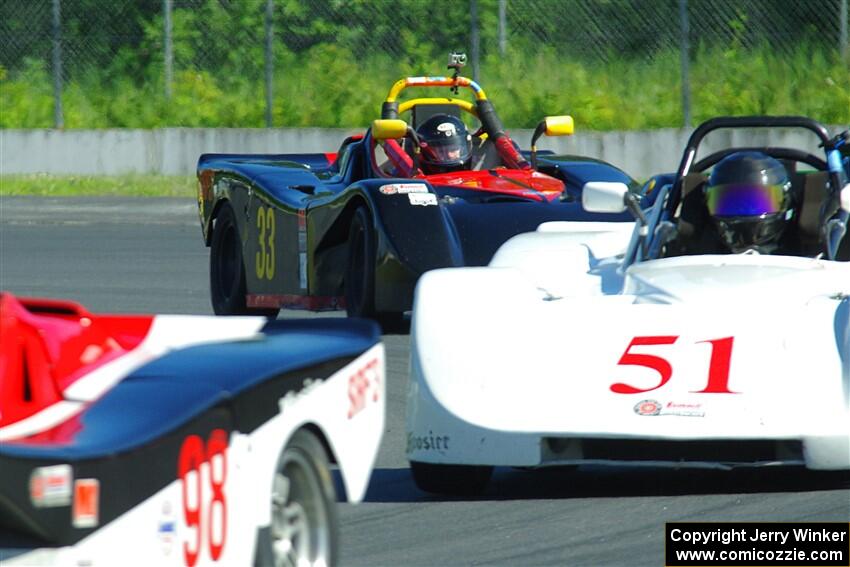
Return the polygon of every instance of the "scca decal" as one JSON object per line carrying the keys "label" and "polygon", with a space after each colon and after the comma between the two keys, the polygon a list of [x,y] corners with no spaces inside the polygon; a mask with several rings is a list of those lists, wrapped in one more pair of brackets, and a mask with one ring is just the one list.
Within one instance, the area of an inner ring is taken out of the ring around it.
{"label": "scca decal", "polygon": [[378,359],[374,359],[350,376],[348,389],[350,405],[348,412],[348,419],[352,418],[365,408],[367,402],[369,389],[372,390],[371,402],[377,402],[379,398],[380,375],[379,370],[379,363]]}
{"label": "scca decal", "polygon": [[[609,390],[619,394],[632,394],[648,392],[662,387],[671,379],[673,371],[671,364],[663,357],[655,355],[630,352],[633,347],[642,346],[674,345],[680,336],[643,336],[633,338],[627,347],[617,364],[645,367],[653,370],[659,374],[660,382],[653,387],[643,389],[620,382],[611,385]],[[712,349],[706,388],[691,393],[715,393],[730,394],[737,393],[729,390],[728,385],[732,351],[734,337],[698,341],[698,343],[710,343]]]}

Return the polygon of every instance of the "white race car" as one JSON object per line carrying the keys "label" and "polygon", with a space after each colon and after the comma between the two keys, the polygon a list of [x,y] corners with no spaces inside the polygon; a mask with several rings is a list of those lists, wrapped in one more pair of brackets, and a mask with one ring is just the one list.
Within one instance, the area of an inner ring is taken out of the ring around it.
{"label": "white race car", "polygon": [[265,317],[121,316],[92,314],[74,302],[17,298],[0,293],[0,565],[67,565],[72,566],[167,565],[190,567],[205,565],[333,565],[336,558],[336,496],[329,461],[337,463],[346,499],[359,502],[364,495],[383,432],[385,413],[384,351],[377,325],[364,321],[334,319],[268,321]]}
{"label": "white race car", "polygon": [[[586,463],[728,468],[738,466],[793,465],[822,470],[850,469],[850,250],[850,236],[844,237],[850,206],[847,162],[839,150],[847,134],[830,139],[824,127],[804,117],[712,118],[693,131],[677,174],[654,177],[656,202],[644,212],[623,184],[588,183],[582,201],[589,210],[611,212],[631,209],[638,219],[629,235],[614,223],[549,223],[504,243],[487,267],[446,269],[426,273],[417,286],[411,330],[411,377],[408,394],[407,453],[415,483],[426,492],[475,493],[486,488],[494,466],[535,467]],[[720,231],[732,217],[707,217],[709,208],[717,215],[752,187],[716,182],[730,166],[738,167],[744,158],[780,165],[787,184],[761,187],[774,209],[748,211],[762,219],[780,218],[781,246],[718,250]],[[814,133],[826,149],[826,159],[792,148],[729,148],[693,162],[701,139],[711,130],[739,127],[802,127]]]}

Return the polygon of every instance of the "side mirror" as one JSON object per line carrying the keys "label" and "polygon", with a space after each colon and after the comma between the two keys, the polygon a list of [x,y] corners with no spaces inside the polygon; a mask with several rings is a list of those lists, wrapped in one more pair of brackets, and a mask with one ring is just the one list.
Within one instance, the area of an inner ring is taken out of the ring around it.
{"label": "side mirror", "polygon": [[562,116],[554,116],[545,118],[542,123],[545,129],[544,132],[546,136],[559,136],[572,135],[574,132],[574,121],[572,117],[568,115]]}
{"label": "side mirror", "polygon": [[620,182],[608,182],[596,181],[585,183],[582,192],[582,206],[587,212],[604,213],[621,213],[627,210],[636,218],[639,224],[639,234],[642,239],[648,235],[648,220],[640,206],[640,198],[629,191],[628,186]]}
{"label": "side mirror", "polygon": [[537,168],[537,161],[536,156],[537,150],[536,143],[540,136],[544,134],[547,136],[561,136],[572,135],[574,132],[574,121],[572,117],[567,114],[562,116],[553,116],[547,117],[537,125],[531,140],[531,160],[533,167]]}
{"label": "side mirror", "polygon": [[627,207],[627,195],[629,195],[629,189],[624,183],[618,182],[614,182],[592,181],[584,184],[582,191],[582,205],[585,210],[589,212],[600,213],[620,213],[625,211]]}
{"label": "side mirror", "polygon": [[378,119],[373,121],[372,130],[372,137],[380,141],[391,139],[401,139],[406,135],[408,127],[405,121],[398,119]]}

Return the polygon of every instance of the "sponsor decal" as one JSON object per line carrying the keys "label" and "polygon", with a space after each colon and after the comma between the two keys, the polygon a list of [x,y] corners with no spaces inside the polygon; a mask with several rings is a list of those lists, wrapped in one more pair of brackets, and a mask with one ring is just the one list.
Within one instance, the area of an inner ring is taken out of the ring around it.
{"label": "sponsor decal", "polygon": [[348,395],[350,404],[347,415],[348,419],[352,419],[366,407],[367,401],[377,402],[379,398],[380,372],[379,360],[376,358],[367,363],[349,377]]}
{"label": "sponsor decal", "polygon": [[176,524],[170,501],[163,502],[162,510],[157,530],[162,553],[167,556],[171,553],[176,535]]}
{"label": "sponsor decal", "polygon": [[307,289],[307,256],[306,252],[299,252],[299,284],[301,289]]}
{"label": "sponsor decal", "polygon": [[307,281],[308,277],[307,270],[307,232],[306,209],[299,209],[297,215],[298,242],[299,258],[299,285],[300,289],[307,289]]}
{"label": "sponsor decal", "polygon": [[687,403],[667,402],[667,403],[662,410],[661,415],[672,415],[690,417],[705,417],[705,412],[701,404],[695,403]]}
{"label": "sponsor decal", "polygon": [[639,415],[650,416],[659,415],[661,410],[661,406],[658,401],[654,400],[643,400],[634,405],[634,412]]}
{"label": "sponsor decal", "polygon": [[430,193],[422,194],[416,193],[412,193],[407,195],[411,205],[420,206],[434,206],[438,204],[436,195]]}
{"label": "sponsor decal", "polygon": [[300,390],[289,390],[283,397],[278,400],[278,404],[280,412],[286,412],[286,406],[294,403],[302,397],[308,394],[314,389],[320,386],[325,381],[321,378],[306,377]]}
{"label": "sponsor decal", "polygon": [[412,432],[408,432],[406,453],[411,453],[415,451],[445,451],[449,449],[450,436],[444,435],[434,435],[433,431],[429,430],[428,435],[420,436],[415,436]]}
{"label": "sponsor decal", "polygon": [[428,189],[426,185],[415,183],[409,183],[407,184],[398,184],[397,186],[399,194],[422,193],[428,193]]}
{"label": "sponsor decal", "polygon": [[422,193],[428,193],[428,189],[426,185],[419,183],[398,183],[383,185],[379,188],[380,193],[387,195],[401,194]]}
{"label": "sponsor decal", "polygon": [[446,137],[449,137],[457,135],[456,127],[453,123],[449,122],[445,122],[440,124],[436,128],[438,132],[444,133]]}
{"label": "sponsor decal", "polygon": [[694,417],[705,417],[705,412],[701,403],[689,403],[671,402],[662,403],[656,400],[648,399],[638,402],[633,408],[635,413],[642,416],[671,416]]}
{"label": "sponsor decal", "polygon": [[74,494],[72,512],[72,525],[76,528],[87,528],[96,527],[99,522],[99,481],[96,479],[77,479],[74,483]]}
{"label": "sponsor decal", "polygon": [[29,484],[30,498],[33,505],[38,508],[68,506],[71,502],[72,469],[70,465],[65,464],[36,468],[31,472]]}

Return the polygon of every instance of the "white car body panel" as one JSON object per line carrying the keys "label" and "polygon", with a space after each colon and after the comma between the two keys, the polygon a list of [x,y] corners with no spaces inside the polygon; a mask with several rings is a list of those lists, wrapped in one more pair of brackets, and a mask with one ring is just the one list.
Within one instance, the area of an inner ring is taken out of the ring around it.
{"label": "white car body panel", "polygon": [[[582,228],[579,223],[552,223],[561,225],[514,237],[498,251],[489,267],[438,270],[424,274],[417,287],[411,333],[411,378],[408,396],[408,458],[412,461],[447,464],[537,466],[592,462],[622,462],[584,444],[588,438],[627,441],[777,441],[776,455],[744,462],[696,458],[686,463],[663,459],[638,463],[722,467],[737,465],[802,464],[811,469],[850,469],[850,264],[818,259],[747,254],[665,258],[631,265],[623,274],[620,261],[629,238],[619,226]],[[658,388],[662,374],[652,367],[659,359],[622,360],[625,354],[661,357],[672,369],[668,381]],[[637,337],[668,337],[669,344],[629,345]],[[614,384],[625,384],[640,392],[622,394],[611,389]],[[710,384],[722,384],[725,391],[701,392]],[[639,414],[638,408],[657,406],[657,413]]]}
{"label": "white car body panel", "polygon": [[[360,502],[364,497],[384,429],[385,413],[385,357],[383,345],[379,343],[324,380],[317,380],[295,394],[289,393],[278,401],[281,412],[250,434],[232,433],[227,447],[226,468],[221,459],[214,459],[215,474],[222,482],[226,506],[202,507],[198,555],[194,564],[187,560],[185,550],[196,550],[196,528],[185,522],[182,480],[177,479],[157,493],[72,546],[38,549],[3,560],[3,565],[84,565],[92,567],[122,565],[250,565],[254,561],[257,531],[271,523],[270,491],[278,457],[294,433],[305,426],[316,428],[325,436],[336,458],[349,502]],[[201,502],[213,502],[210,464],[205,461],[200,466],[200,475],[189,473],[187,494],[193,494],[194,482],[201,483]],[[364,393],[366,402],[359,411],[352,412],[350,396],[352,377],[362,372],[369,384]],[[220,556],[213,560],[210,551],[210,532],[217,541],[224,541]],[[225,515],[226,528],[220,524],[221,513]]]}

